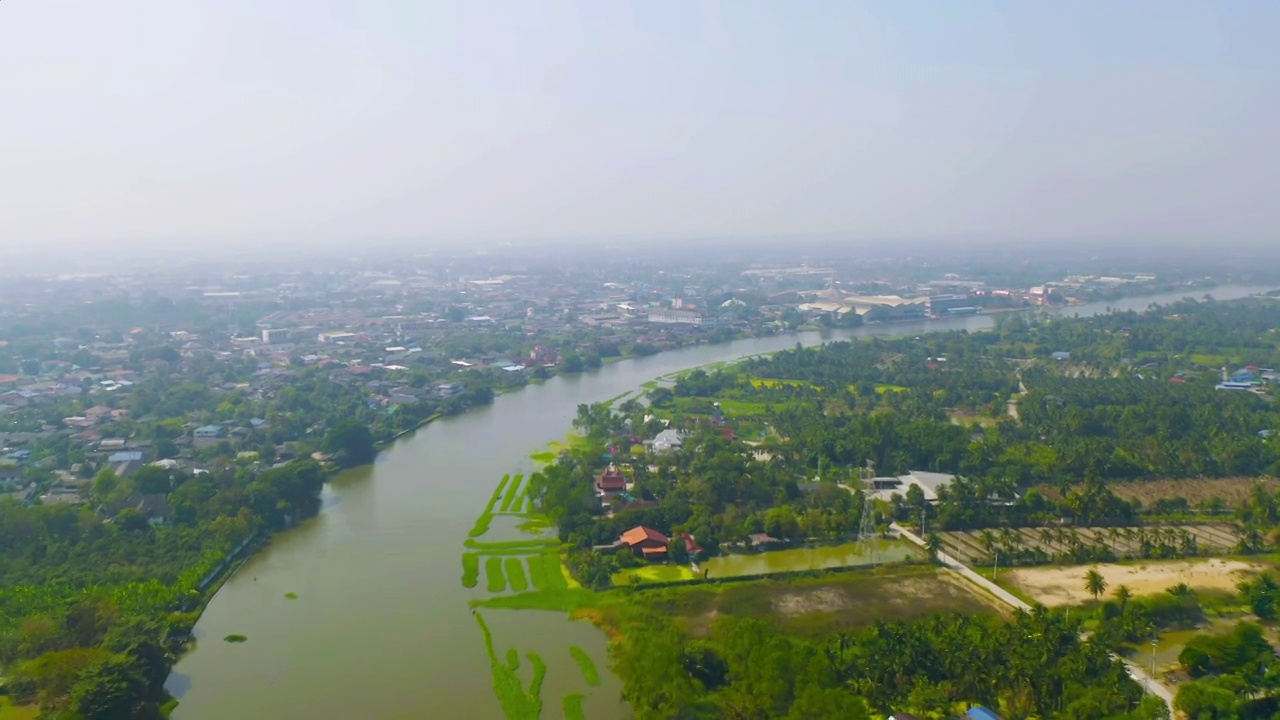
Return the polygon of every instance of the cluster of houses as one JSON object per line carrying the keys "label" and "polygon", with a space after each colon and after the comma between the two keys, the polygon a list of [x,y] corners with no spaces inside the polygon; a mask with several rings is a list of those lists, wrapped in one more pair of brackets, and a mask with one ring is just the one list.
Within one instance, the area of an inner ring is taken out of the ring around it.
{"label": "cluster of houses", "polygon": [[1261,368],[1252,364],[1234,372],[1229,372],[1225,366],[1222,370],[1222,381],[1214,387],[1219,390],[1232,391],[1248,391],[1260,394],[1264,394],[1266,385],[1280,383],[1280,373],[1271,368]]}
{"label": "cluster of houses", "polygon": [[[983,706],[973,706],[967,710],[960,720],[1001,720],[999,716],[992,710]],[[887,720],[919,720],[919,718],[913,714],[905,712],[896,712],[889,716]]]}

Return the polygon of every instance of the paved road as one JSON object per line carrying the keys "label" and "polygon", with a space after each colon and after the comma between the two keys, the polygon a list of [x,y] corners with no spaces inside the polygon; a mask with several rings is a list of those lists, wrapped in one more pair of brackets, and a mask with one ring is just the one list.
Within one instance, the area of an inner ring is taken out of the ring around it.
{"label": "paved road", "polygon": [[[979,587],[1011,606],[1023,610],[1031,611],[1031,606],[991,581],[980,575],[958,560],[940,551],[938,557],[939,562]],[[1137,665],[1125,659],[1113,654],[1113,657],[1124,662],[1130,675],[1147,693],[1160,698],[1169,708],[1172,717],[1173,711],[1173,695],[1170,690],[1155,680]],[[894,522],[890,527],[901,536],[922,547],[927,546],[923,539]]]}

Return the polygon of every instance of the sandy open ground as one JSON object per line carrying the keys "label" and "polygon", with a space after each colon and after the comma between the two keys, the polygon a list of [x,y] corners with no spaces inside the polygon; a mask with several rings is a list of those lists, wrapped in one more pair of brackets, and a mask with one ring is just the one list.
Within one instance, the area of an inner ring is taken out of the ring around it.
{"label": "sandy open ground", "polygon": [[1049,607],[1080,603],[1093,599],[1084,588],[1084,574],[1095,566],[1107,581],[1107,596],[1119,585],[1125,585],[1136,595],[1155,594],[1183,582],[1195,589],[1234,590],[1240,580],[1264,570],[1262,565],[1230,560],[1211,559],[1200,561],[1152,561],[1133,565],[1104,564],[1061,567],[1027,568],[1010,571],[1003,580],[1008,580],[1025,594]]}

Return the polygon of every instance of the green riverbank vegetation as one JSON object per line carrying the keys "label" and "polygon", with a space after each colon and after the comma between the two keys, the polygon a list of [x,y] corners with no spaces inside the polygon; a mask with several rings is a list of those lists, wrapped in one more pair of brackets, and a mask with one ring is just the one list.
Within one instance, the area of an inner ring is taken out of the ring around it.
{"label": "green riverbank vegetation", "polygon": [[[1247,374],[1280,365],[1272,301],[1248,300],[1228,303],[1186,301],[1145,312],[1086,318],[1002,317],[994,331],[832,343],[673,375],[670,386],[654,383],[642,399],[581,406],[574,424],[581,438],[544,463],[524,484],[529,504],[555,525],[564,548],[528,559],[532,590],[475,600],[475,607],[556,609],[590,619],[610,633],[612,662],[637,717],[882,717],[894,710],[941,718],[982,703],[1016,718],[1163,718],[1168,709],[1143,693],[1108,651],[1125,649],[1154,632],[1194,627],[1197,603],[1171,592],[1156,598],[1124,597],[1122,606],[1099,613],[1009,612],[928,564],[735,582],[728,578],[611,588],[613,577],[645,577],[637,569],[652,566],[614,543],[638,525],[667,535],[666,562],[685,566],[719,553],[856,537],[862,528],[885,534],[893,521],[925,532],[932,547],[971,560],[1018,564],[1193,556],[1224,551],[1260,554],[1280,547],[1280,511],[1272,486],[1261,484],[1227,499],[1197,496],[1189,479],[1280,475],[1280,451],[1270,438],[1280,426],[1280,413],[1261,381],[1256,392],[1216,390],[1223,369],[1199,362],[1210,355]],[[869,500],[871,476],[898,478],[914,471],[944,474],[930,498],[917,483]],[[1229,677],[1195,686],[1203,706],[1236,681]],[[1143,482],[1159,483],[1159,497],[1132,489]],[[581,587],[571,587],[558,571],[561,560]],[[1202,661],[1206,678],[1225,661]],[[601,492],[606,473],[615,485]]]}
{"label": "green riverbank vegetation", "polygon": [[584,681],[590,686],[598,686],[600,683],[600,677],[593,661],[589,655],[581,648],[574,646],[570,646],[569,651],[575,661],[578,665],[582,673]]}
{"label": "green riverbank vegetation", "polygon": [[236,550],[246,550],[252,541],[314,513],[326,472],[309,458],[256,474],[230,468],[199,476],[147,471],[121,480],[108,472],[98,475],[91,492],[104,504],[117,494],[167,488],[174,519],[170,523],[152,524],[140,512],[122,511],[109,523],[90,508],[64,504],[26,506],[0,501],[0,662],[7,670],[6,690],[17,702],[38,704],[43,712],[63,718],[109,717],[110,708],[140,708],[138,718],[157,711],[170,700],[162,688],[171,663],[186,641],[204,602],[216,588],[216,579],[230,569]]}

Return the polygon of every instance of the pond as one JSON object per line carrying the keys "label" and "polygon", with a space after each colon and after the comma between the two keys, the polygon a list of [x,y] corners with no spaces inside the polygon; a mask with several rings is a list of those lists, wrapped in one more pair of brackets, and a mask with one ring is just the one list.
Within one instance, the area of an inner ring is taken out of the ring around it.
{"label": "pond", "polygon": [[881,539],[874,539],[865,546],[856,542],[850,542],[836,545],[810,546],[761,552],[728,554],[712,558],[701,564],[710,579],[747,575],[814,570],[892,562],[900,562],[909,558],[923,558],[923,553],[914,545],[905,541]]}

